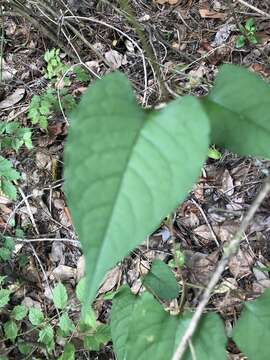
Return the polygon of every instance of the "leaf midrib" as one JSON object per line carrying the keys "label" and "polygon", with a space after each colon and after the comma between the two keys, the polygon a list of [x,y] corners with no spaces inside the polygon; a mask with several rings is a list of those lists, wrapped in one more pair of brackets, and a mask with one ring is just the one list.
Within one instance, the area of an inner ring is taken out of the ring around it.
{"label": "leaf midrib", "polygon": [[[121,190],[125,176],[125,175],[123,175],[121,178],[113,203],[113,205],[111,208],[111,212],[108,219],[106,228],[105,229],[103,233],[102,240],[107,239],[107,235],[110,227],[111,227],[111,224],[115,207],[115,205],[118,201],[119,196],[121,192]],[[142,114],[143,117],[141,125],[138,129],[138,130],[131,147],[130,146],[131,151],[129,153],[123,172],[125,174],[127,170],[128,169],[131,158],[132,158],[133,150],[138,142],[142,130],[145,125],[146,121],[146,115],[144,111],[143,109]],[[101,247],[99,249],[98,254],[96,254],[98,260],[96,261],[95,266],[93,277],[94,279],[96,276],[97,263],[98,265],[100,261],[100,254],[103,253],[106,242],[107,241],[102,241]],[[137,107],[136,111],[140,111],[141,110]],[[137,119],[136,117],[136,121],[138,121]]]}

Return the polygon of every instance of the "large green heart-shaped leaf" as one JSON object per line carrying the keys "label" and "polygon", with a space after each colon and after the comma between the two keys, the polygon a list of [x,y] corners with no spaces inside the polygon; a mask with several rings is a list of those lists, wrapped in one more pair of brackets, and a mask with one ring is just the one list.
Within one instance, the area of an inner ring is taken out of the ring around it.
{"label": "large green heart-shaped leaf", "polygon": [[161,220],[183,200],[198,176],[208,149],[208,120],[199,101],[190,97],[173,102],[158,112],[145,111],[138,106],[129,83],[125,77],[118,72],[107,76],[89,88],[72,116],[65,152],[65,173],[67,200],[72,213],[72,217],[86,256],[86,268],[89,299],[93,300],[96,291],[107,270],[145,239],[159,224]]}
{"label": "large green heart-shaped leaf", "polygon": [[221,67],[216,79],[215,84],[209,94],[202,102],[209,117],[211,128],[211,141],[217,145],[222,146],[242,155],[250,155],[270,158],[270,86],[256,75],[243,68],[232,65],[225,65]]}
{"label": "large green heart-shaped leaf", "polygon": [[170,316],[154,298],[151,294],[145,293],[140,297],[133,295],[128,287],[123,287],[113,300],[113,304],[111,316],[111,330],[114,349],[117,355],[117,359],[122,360],[146,360],[150,359],[161,360],[169,360],[173,354],[176,329],[177,322],[177,318]]}
{"label": "large green heart-shaped leaf", "polygon": [[[192,317],[192,312],[186,312],[181,316],[170,316],[154,298],[151,294],[146,293],[139,297],[134,296],[127,287],[123,287],[113,300],[111,319],[111,328],[114,350],[119,360],[146,360],[151,359],[170,360]],[[199,360],[224,360],[227,358],[226,353],[226,344],[227,340],[223,323],[218,314],[205,314],[202,318],[191,341],[193,352],[192,354],[189,348],[185,352],[183,360],[192,360],[195,358]]]}
{"label": "large green heart-shaped leaf", "polygon": [[[193,354],[191,353],[190,348],[187,349],[183,357],[183,360],[193,360],[195,354],[195,358],[199,360],[217,360],[215,359],[223,360],[227,359],[226,351],[226,347],[227,339],[225,333],[224,325],[221,319],[217,314],[213,313],[208,313],[203,316],[198,325],[194,334],[191,341],[193,348]],[[184,334],[189,324],[193,315],[191,312],[187,311],[181,316],[177,327],[175,339],[175,348],[176,348],[181,338]]]}
{"label": "large green heart-shaped leaf", "polygon": [[240,318],[237,322],[233,332],[233,339],[242,352],[247,355],[249,360],[263,360],[270,359],[270,349],[269,345],[270,333],[270,289],[267,289],[261,297],[254,301],[245,302],[243,311]]}
{"label": "large green heart-shaped leaf", "polygon": [[112,339],[115,351],[119,360],[125,359],[127,350],[127,341],[130,329],[131,321],[135,305],[137,301],[137,297],[131,293],[130,288],[126,285],[121,287],[121,288],[118,292],[114,297],[113,302],[111,313],[111,325],[110,323]]}

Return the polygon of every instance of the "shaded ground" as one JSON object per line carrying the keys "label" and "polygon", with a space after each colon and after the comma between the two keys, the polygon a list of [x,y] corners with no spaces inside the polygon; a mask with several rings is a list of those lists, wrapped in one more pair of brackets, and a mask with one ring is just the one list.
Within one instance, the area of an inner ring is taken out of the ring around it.
{"label": "shaded ground", "polygon": [[[4,31],[3,55],[6,78],[0,89],[0,104],[19,88],[25,89],[24,97],[12,106],[1,108],[1,121],[19,120],[21,124],[30,126],[27,114],[29,103],[33,95],[42,93],[48,85],[43,72],[45,65],[43,57],[46,50],[54,47],[61,48],[62,61],[69,66],[83,62],[90,69],[91,81],[117,68],[127,74],[134,86],[138,99],[144,106],[151,107],[185,94],[205,95],[208,91],[221,63],[242,64],[268,81],[270,72],[269,60],[270,48],[270,19],[238,2],[230,5],[225,1],[201,1],[183,0],[172,6],[173,1],[132,1],[134,12],[147,40],[148,47],[154,58],[150,60],[141,51],[143,45],[125,17],[116,5],[101,1],[72,1],[67,6],[59,0],[60,6],[53,9],[49,1],[38,4],[13,5],[10,1],[3,2],[7,15],[2,18]],[[23,149],[17,154],[13,152],[3,153],[22,174],[22,180],[18,184],[18,199],[12,203],[4,196],[0,197],[0,229],[2,234],[14,236],[14,228],[24,229],[24,240],[17,242],[12,259],[0,264],[0,273],[7,276],[7,286],[16,286],[11,300],[13,305],[25,302],[42,308],[50,319],[56,314],[51,299],[50,288],[59,280],[64,282],[73,300],[74,288],[83,271],[80,248],[64,198],[62,172],[63,162],[63,147],[67,129],[66,119],[60,111],[50,115],[48,132],[33,127],[34,148],[30,151]],[[200,295],[220,257],[222,248],[238,228],[240,221],[259,190],[270,169],[270,163],[262,160],[238,157],[220,148],[222,155],[219,160],[208,159],[198,183],[191,192],[188,198],[174,213],[174,233],[186,259],[185,266],[181,274],[175,269],[176,276],[185,289],[183,299],[185,306],[196,307]],[[229,332],[244,300],[252,299],[261,294],[266,287],[270,287],[270,280],[266,269],[270,264],[270,216],[268,199],[263,204],[250,227],[238,255],[232,259],[211,299],[209,306],[220,313]],[[172,258],[172,248],[165,221],[157,232],[150,237],[148,242],[140,247],[109,274],[99,293],[95,308],[99,321],[105,323],[109,319],[111,300],[103,300],[104,294],[117,288],[126,281],[135,293],[141,290],[141,276],[145,274],[153,259],[159,258],[167,262]],[[255,19],[257,44],[252,45],[247,40],[241,49],[236,48],[240,24],[251,18]],[[114,359],[110,343],[97,352],[85,352],[79,338],[76,358],[101,359]],[[6,355],[11,359],[20,358],[17,348],[0,333],[0,355]],[[86,87],[71,77],[69,91],[77,100]],[[228,343],[228,359],[243,359],[233,343]],[[35,344],[33,356],[44,356],[35,338],[26,335],[22,338]],[[270,13],[270,5],[265,1],[250,1],[249,4],[259,7],[263,12]],[[53,359],[58,357],[63,346],[58,342]],[[75,306],[72,310],[72,318],[78,318],[79,312]],[[173,310],[176,304],[168,302],[167,307]],[[5,321],[6,313],[0,313],[1,320]],[[38,19],[40,25],[39,30],[33,19]],[[22,324],[22,331],[27,330],[27,324]]]}

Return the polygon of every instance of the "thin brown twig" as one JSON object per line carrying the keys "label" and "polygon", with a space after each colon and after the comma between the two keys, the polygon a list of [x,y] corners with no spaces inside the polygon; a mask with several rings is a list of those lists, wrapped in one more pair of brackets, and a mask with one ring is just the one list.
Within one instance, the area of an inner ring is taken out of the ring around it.
{"label": "thin brown twig", "polygon": [[[145,104],[146,100],[146,96],[148,85],[148,79],[147,75],[146,62],[143,50],[138,44],[137,42],[133,40],[130,36],[118,28],[114,26],[103,21],[99,20],[89,17],[80,16],[76,16],[75,18],[99,24],[112,29],[119,33],[128,39],[139,51],[141,55],[142,59],[143,66],[144,72],[144,84],[145,86],[143,100],[143,104]],[[64,15],[63,20],[69,19],[73,19],[74,17],[75,16],[65,16]]]}
{"label": "thin brown twig", "polygon": [[196,207],[197,207],[204,219],[207,225],[214,240],[218,248],[219,246],[220,248],[220,245],[218,241],[217,237],[210,223],[209,222],[205,213],[201,206],[193,199],[191,200]]}
{"label": "thin brown twig", "polygon": [[238,2],[249,8],[258,13],[268,18],[270,18],[270,14],[267,13],[252,5],[243,0],[235,0]]}
{"label": "thin brown twig", "polygon": [[270,178],[268,178],[263,187],[254,201],[250,207],[239,228],[235,235],[226,248],[224,248],[224,253],[216,269],[211,278],[209,283],[202,296],[202,298],[190,322],[188,327],[183,336],[171,360],[180,360],[183,356],[190,340],[195,332],[200,320],[204,310],[211,296],[213,290],[219,280],[221,275],[225,269],[228,263],[232,256],[236,254],[239,248],[241,242],[243,238],[243,234],[246,230],[250,222],[253,218],[256,212],[270,190]]}

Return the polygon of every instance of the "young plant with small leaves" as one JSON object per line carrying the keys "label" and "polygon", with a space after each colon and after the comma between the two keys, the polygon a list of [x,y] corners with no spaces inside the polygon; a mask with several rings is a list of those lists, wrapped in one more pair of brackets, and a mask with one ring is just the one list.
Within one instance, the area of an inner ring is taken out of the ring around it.
{"label": "young plant with small leaves", "polygon": [[26,127],[22,127],[19,122],[15,121],[11,122],[3,121],[0,125],[0,151],[3,150],[12,149],[18,152],[18,151],[24,144],[29,150],[33,148],[32,141],[32,133],[30,129]]}
{"label": "young plant with small leaves", "polygon": [[[44,77],[49,81],[48,87],[44,93],[40,95],[34,95],[30,101],[28,113],[28,117],[33,125],[37,124],[41,129],[46,130],[48,126],[48,120],[55,115],[60,114],[62,109],[66,113],[72,112],[76,105],[76,101],[73,95],[68,92],[70,84],[70,80],[67,76],[63,76],[68,72],[69,67],[61,62],[60,55],[60,49],[52,49],[46,51],[44,58],[47,64]],[[72,68],[71,68],[76,80],[83,83],[88,83],[90,79],[89,74],[82,66],[78,65]],[[63,82],[59,91],[59,95],[60,99],[58,98],[57,87],[59,81]],[[62,104],[60,108],[59,100]]]}
{"label": "young plant with small leaves", "polygon": [[0,155],[0,193],[2,193],[12,200],[15,200],[17,195],[17,191],[15,185],[12,183],[20,178],[20,175],[13,167],[11,162]]}
{"label": "young plant with small leaves", "polygon": [[257,38],[256,37],[256,26],[253,18],[251,18],[247,20],[244,25],[240,25],[240,29],[241,35],[239,35],[236,41],[236,48],[242,48],[247,42],[253,45],[257,44],[258,42]]}
{"label": "young plant with small leaves", "polygon": [[[54,308],[57,309],[58,319],[54,316],[49,316],[44,313],[40,307],[27,307],[24,305],[11,305],[11,301],[12,291],[1,287],[7,278],[3,275],[0,279],[0,314],[5,312],[5,320],[2,324],[5,340],[12,342],[21,355],[30,356],[30,353],[34,355],[40,351],[44,353],[47,359],[52,357],[55,352],[59,353],[58,360],[76,360],[76,350],[82,349],[80,345],[78,349],[78,342],[82,342],[84,351],[97,351],[111,339],[110,327],[104,324],[98,323],[96,319],[96,315],[90,305],[83,319],[72,319],[72,315],[77,307],[77,314],[80,310],[80,303],[84,297],[85,285],[85,279],[82,279],[78,284],[75,291],[79,305],[74,309],[74,299],[72,305],[66,288],[62,283],[58,283],[52,290],[52,300]],[[32,338],[36,338],[36,344],[33,340],[29,342],[25,341],[24,334],[32,333]],[[56,339],[61,340],[62,347],[56,344]],[[22,327],[27,331],[21,331]]]}

